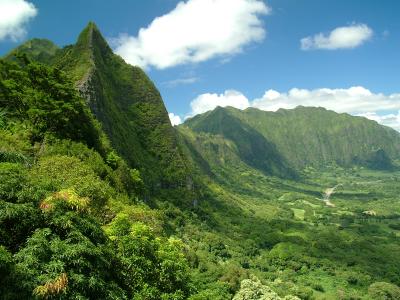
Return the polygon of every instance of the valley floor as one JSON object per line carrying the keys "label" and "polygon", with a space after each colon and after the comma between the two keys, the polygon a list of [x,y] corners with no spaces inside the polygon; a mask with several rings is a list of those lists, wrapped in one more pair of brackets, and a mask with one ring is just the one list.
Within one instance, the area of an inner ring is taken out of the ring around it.
{"label": "valley floor", "polygon": [[[238,289],[242,279],[254,274],[277,292],[280,296],[295,295],[303,299],[376,299],[376,289],[385,289],[385,283],[399,285],[400,281],[400,184],[400,172],[373,171],[362,168],[344,169],[333,165],[320,172],[310,167],[304,170],[300,180],[292,181],[267,176],[252,169],[219,169],[216,181],[208,183],[210,199],[216,198],[200,205],[205,212],[202,230],[187,223],[183,235],[193,250],[191,263],[195,270],[195,279],[211,289],[223,289],[224,284],[232,292]],[[221,286],[217,287],[215,282],[219,282]]]}

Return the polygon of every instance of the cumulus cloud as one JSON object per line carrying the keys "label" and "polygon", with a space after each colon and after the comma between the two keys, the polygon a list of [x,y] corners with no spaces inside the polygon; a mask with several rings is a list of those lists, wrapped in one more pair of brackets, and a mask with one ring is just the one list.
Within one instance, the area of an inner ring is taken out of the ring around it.
{"label": "cumulus cloud", "polygon": [[168,116],[169,114],[170,121],[173,126],[181,124],[182,122],[181,118],[177,115],[176,115],[173,113],[169,113]]}
{"label": "cumulus cloud", "polygon": [[380,93],[373,93],[369,90],[361,86],[355,86],[345,89],[334,89],[324,88],[312,90],[294,88],[285,93],[280,93],[274,90],[270,90],[266,91],[263,97],[256,99],[252,102],[252,106],[263,110],[274,111],[280,108],[293,108],[300,105],[307,106],[320,106],[340,113],[345,112],[354,114],[358,114],[379,111],[390,111],[400,109],[400,94],[395,94],[387,95]]}
{"label": "cumulus cloud", "polygon": [[354,24],[344,27],[339,27],[333,30],[327,35],[323,33],[319,33],[313,36],[309,36],[304,38],[300,41],[302,50],[323,49],[329,50],[342,49],[349,49],[354,48],[360,46],[367,41],[373,36],[373,30],[365,24]]}
{"label": "cumulus cloud", "polygon": [[208,93],[202,94],[195,98],[190,104],[191,108],[191,113],[186,117],[189,117],[206,112],[212,110],[218,106],[224,107],[231,106],[240,109],[244,109],[250,106],[249,100],[241,93],[237,91],[233,90],[227,90],[222,94]]}
{"label": "cumulus cloud", "polygon": [[8,38],[14,41],[17,41],[24,37],[26,33],[26,25],[30,20],[36,16],[38,12],[34,5],[28,1],[22,0],[0,0],[0,41]]}
{"label": "cumulus cloud", "polygon": [[183,64],[201,62],[216,57],[236,54],[242,51],[243,47],[253,42],[260,42],[265,36],[265,31],[260,16],[270,13],[270,8],[261,0],[189,0],[185,2],[179,2],[175,9],[164,15],[154,19],[148,27],[140,29],[137,36],[121,35],[112,42],[116,45],[115,52],[124,58],[126,62],[146,68],[152,66],[161,69]]}
{"label": "cumulus cloud", "polygon": [[356,86],[345,89],[335,89],[323,88],[311,90],[294,88],[285,93],[282,93],[271,89],[266,91],[262,97],[249,101],[247,97],[240,92],[232,90],[225,91],[223,94],[211,94],[209,93],[200,95],[191,102],[191,112],[186,116],[189,117],[211,110],[218,106],[232,106],[241,109],[252,107],[268,111],[275,111],[281,108],[290,109],[300,106],[323,107],[341,113],[345,112],[354,115],[363,116],[400,131],[400,93],[396,93],[388,95],[380,93],[374,93],[367,89],[361,86]]}
{"label": "cumulus cloud", "polygon": [[400,132],[400,110],[396,112],[398,113],[393,113],[380,115],[375,112],[370,112],[362,114],[359,114],[359,116],[362,116],[375,121],[383,125],[385,125],[391,127],[396,130]]}

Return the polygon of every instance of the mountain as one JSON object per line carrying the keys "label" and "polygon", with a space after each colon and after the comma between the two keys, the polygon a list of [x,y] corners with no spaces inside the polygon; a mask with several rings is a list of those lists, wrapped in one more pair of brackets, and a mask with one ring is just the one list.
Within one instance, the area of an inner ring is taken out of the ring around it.
{"label": "mountain", "polygon": [[345,167],[357,165],[375,169],[392,169],[395,161],[400,158],[400,134],[394,130],[362,117],[357,117],[346,114],[339,114],[322,108],[306,107],[299,107],[289,110],[281,109],[276,112],[269,112],[251,108],[242,111],[231,107],[225,108],[218,107],[214,110],[187,120],[181,127],[189,129],[197,134],[205,133],[222,137],[234,144],[236,153],[240,156],[241,160],[250,166],[275,175],[286,174],[278,171],[292,169],[301,170],[308,166],[320,168],[333,164]]}
{"label": "mountain", "polygon": [[105,134],[95,119],[86,102],[79,94],[67,74],[55,68],[19,56],[12,62],[0,59],[0,299],[170,299],[185,300],[192,293],[187,261],[183,254],[183,243],[176,239],[167,238],[162,214],[144,204],[142,178],[137,170],[130,168],[111,146]]}
{"label": "mountain", "polygon": [[[216,109],[203,115],[192,118],[179,127],[182,134],[188,133],[182,128],[187,127],[197,134],[195,140],[192,140],[192,149],[197,148],[197,151],[205,154],[205,159],[221,165],[228,164],[235,165],[244,163],[253,168],[260,170],[266,174],[294,178],[296,177],[296,173],[289,165],[287,161],[279,152],[275,144],[268,140],[259,132],[241,120],[236,116],[233,108],[225,108],[217,107]],[[203,135],[200,133],[206,133],[209,135]]]}
{"label": "mountain", "polygon": [[398,165],[399,133],[366,119],[332,112],[319,108],[303,108],[268,112],[252,109],[219,108],[188,120],[182,126],[172,127],[160,95],[155,86],[140,68],[130,66],[112,52],[94,23],[90,23],[80,35],[76,44],[60,48],[45,40],[31,40],[12,51],[0,65],[0,299],[173,299],[180,300],[273,298],[278,299],[369,299],[400,299],[400,246],[400,204],[398,200],[400,175]]}
{"label": "mountain", "polygon": [[9,60],[13,60],[16,53],[24,53],[28,55],[32,59],[39,62],[49,64],[51,63],[56,54],[60,49],[59,47],[49,40],[45,39],[39,39],[35,38],[26,42],[18,47],[9,52],[5,57],[5,58]]}
{"label": "mountain", "polygon": [[133,167],[139,169],[144,176],[146,185],[152,194],[162,188],[166,190],[189,186],[192,181],[185,160],[178,147],[176,133],[171,124],[160,93],[152,82],[140,68],[126,64],[122,58],[114,54],[95,24],[90,22],[79,36],[76,44],[67,46],[62,49],[56,51],[51,43],[32,39],[11,53],[21,52],[25,53],[34,60],[47,55],[53,55],[45,60],[39,59],[39,61],[46,62],[66,72],[73,80],[80,93],[86,100],[91,110],[111,141],[112,145],[123,158]]}
{"label": "mountain", "polygon": [[113,146],[133,166],[141,170],[145,176],[151,188],[185,185],[188,176],[184,160],[177,147],[176,133],[170,123],[168,115],[159,92],[152,82],[140,68],[128,65],[118,56],[113,53],[94,23],[90,23],[80,35],[76,44],[65,49],[57,59],[56,65],[72,75],[76,82],[78,89],[87,101],[92,111],[110,138]]}

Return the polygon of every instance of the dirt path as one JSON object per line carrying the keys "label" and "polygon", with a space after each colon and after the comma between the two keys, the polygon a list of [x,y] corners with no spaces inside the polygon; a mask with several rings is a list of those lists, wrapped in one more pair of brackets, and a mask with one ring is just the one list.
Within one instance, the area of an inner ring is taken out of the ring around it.
{"label": "dirt path", "polygon": [[334,195],[335,190],[340,186],[342,185],[340,184],[337,185],[331,188],[327,188],[324,193],[323,200],[327,206],[331,207],[335,207],[335,204],[330,201],[330,198],[333,193]]}

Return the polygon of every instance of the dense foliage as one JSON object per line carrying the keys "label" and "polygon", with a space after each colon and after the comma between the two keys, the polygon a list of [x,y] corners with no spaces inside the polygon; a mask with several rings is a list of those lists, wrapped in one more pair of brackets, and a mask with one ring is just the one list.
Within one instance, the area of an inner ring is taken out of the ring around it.
{"label": "dense foliage", "polygon": [[14,49],[9,53],[7,54],[6,59],[15,61],[17,57],[14,57],[20,53],[23,53],[27,55],[32,59],[39,62],[49,64],[60,50],[59,47],[49,40],[45,39],[39,39],[35,38],[26,42],[18,47]]}
{"label": "dense foliage", "polygon": [[[271,113],[250,109],[243,112],[230,108],[221,108],[189,120],[176,130],[171,126],[159,93],[141,69],[127,65],[112,52],[94,24],[90,23],[80,36],[76,44],[60,49],[46,40],[33,40],[13,51],[6,61],[0,60],[0,299],[162,299],[166,300],[291,299],[400,299],[400,207],[398,202],[400,173],[397,169],[399,133],[366,120],[314,108],[299,108]],[[29,60],[44,62],[46,66]]]}
{"label": "dense foliage", "polygon": [[[101,149],[101,135],[96,123],[82,98],[80,98],[67,77],[58,68],[49,68],[37,63],[30,62],[26,56],[22,55],[18,64],[1,61],[0,86],[0,108],[3,112],[3,118],[7,118],[9,123],[14,121],[29,128],[32,141],[36,141],[43,140],[45,134],[51,134],[59,138],[66,138],[84,142],[100,151],[105,149]],[[6,126],[3,119],[3,127]]]}
{"label": "dense foliage", "polygon": [[[207,188],[203,190],[204,200],[199,205],[198,214],[202,221],[202,227],[196,226],[192,220],[186,223],[184,236],[193,250],[189,260],[194,270],[196,284],[203,286],[210,292],[217,290],[219,294],[227,293],[232,297],[239,289],[240,282],[255,274],[261,281],[263,286],[268,286],[281,297],[290,295],[305,299],[392,299],[400,282],[400,239],[400,208],[398,200],[400,174],[397,170],[379,171],[357,166],[345,168],[333,163],[321,168],[308,167],[297,170],[298,176],[295,180],[271,176],[262,169],[255,168],[243,158],[234,141],[221,135],[193,131],[185,125],[179,127],[181,143]],[[336,186],[330,200],[324,201],[324,193]],[[245,280],[247,291],[254,284]],[[229,286],[225,293],[223,283]],[[251,292],[241,291],[247,296]],[[215,282],[222,282],[217,288]],[[381,292],[376,292],[375,287]]]}
{"label": "dense foliage", "polygon": [[76,44],[65,48],[57,53],[52,64],[71,74],[77,84],[78,88],[111,140],[113,146],[118,152],[131,166],[140,170],[143,175],[146,186],[149,191],[150,196],[160,195],[160,186],[166,191],[172,189],[176,190],[185,185],[190,176],[182,156],[178,148],[175,133],[171,126],[165,106],[157,89],[144,72],[138,67],[131,66],[125,63],[122,58],[114,54],[98,30],[95,24],[90,23],[81,33]]}
{"label": "dense foliage", "polygon": [[[268,166],[273,166],[279,163],[287,163],[298,170],[307,166],[322,167],[333,163],[348,167],[354,165],[364,166],[376,169],[392,169],[392,160],[399,159],[400,145],[400,135],[394,130],[362,117],[354,117],[347,114],[340,114],[321,108],[298,107],[291,110],[280,109],[276,112],[269,112],[251,108],[242,111],[234,108],[218,108],[213,111],[193,117],[184,124],[196,132],[222,135],[234,143],[242,159],[254,167],[268,172]],[[274,174],[279,176],[281,174],[276,170]],[[250,159],[245,155],[250,151]],[[266,167],[262,162],[268,162]]]}
{"label": "dense foliage", "polygon": [[0,299],[58,298],[62,299],[186,299],[191,292],[187,261],[183,254],[183,245],[178,239],[163,237],[162,216],[138,203],[143,187],[139,171],[130,168],[111,148],[105,136],[69,80],[60,70],[29,61],[26,57],[22,57],[15,63],[0,61],[0,110],[2,108],[0,137]]}

